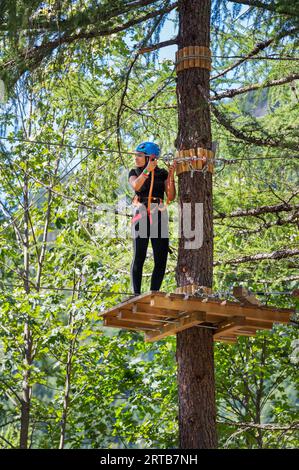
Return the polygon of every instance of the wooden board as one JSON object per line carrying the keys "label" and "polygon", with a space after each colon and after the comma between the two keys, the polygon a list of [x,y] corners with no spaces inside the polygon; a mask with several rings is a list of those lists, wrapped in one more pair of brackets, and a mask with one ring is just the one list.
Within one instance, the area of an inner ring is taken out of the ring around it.
{"label": "wooden board", "polygon": [[[207,294],[200,296],[196,296],[190,293],[166,293],[158,291],[151,291],[131,298],[129,298],[114,307],[98,314],[103,317],[104,326],[118,328],[141,331],[146,332],[145,341],[156,341],[193,326],[215,328],[214,341],[221,341],[227,343],[235,343],[238,336],[254,336],[258,330],[271,329],[274,322],[287,324],[296,309],[283,309],[254,305],[246,298],[246,304],[207,297]],[[244,301],[244,291],[241,292]]]}
{"label": "wooden board", "polygon": [[179,294],[171,294],[171,297],[169,296],[155,294],[151,296],[150,305],[156,308],[169,308],[173,310],[184,311],[199,311],[208,312],[212,314],[222,315],[223,317],[238,316],[243,316],[255,320],[260,320],[272,322],[289,323],[290,313],[294,313],[292,309],[275,309],[268,307],[244,306],[234,302],[222,302],[218,300],[208,300],[192,297],[185,299]]}
{"label": "wooden board", "polygon": [[236,333],[238,329],[239,328],[245,324],[245,317],[231,317],[226,320],[220,324],[214,334],[214,339],[217,339],[223,337],[228,336],[232,333]]}
{"label": "wooden board", "polygon": [[233,289],[233,296],[241,302],[241,303],[261,306],[262,305],[261,301],[257,299],[254,295],[250,294],[249,291],[242,286],[234,286]]}
{"label": "wooden board", "polygon": [[194,312],[186,316],[182,317],[175,321],[161,328],[155,332],[145,334],[145,341],[147,342],[156,341],[162,339],[167,336],[176,334],[177,332],[185,330],[205,321],[205,315],[201,312]]}

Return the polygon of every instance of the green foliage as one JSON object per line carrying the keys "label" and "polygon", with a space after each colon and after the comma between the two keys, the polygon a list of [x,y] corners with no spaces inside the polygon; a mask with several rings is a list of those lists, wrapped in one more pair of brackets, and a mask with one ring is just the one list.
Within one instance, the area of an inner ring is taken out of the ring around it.
{"label": "green foliage", "polygon": [[[129,204],[132,193],[127,181],[127,170],[134,164],[129,152],[139,140],[156,139],[162,146],[162,153],[173,151],[177,128],[175,81],[172,61],[138,57],[128,76],[135,51],[132,46],[140,43],[153,26],[152,21],[111,36],[66,42],[32,62],[25,60],[16,61],[38,41],[50,42],[57,32],[57,14],[62,33],[69,36],[79,31],[117,27],[137,14],[130,9],[120,16],[115,13],[131,4],[122,1],[87,3],[57,2],[50,11],[46,2],[6,2],[2,11],[1,64],[11,63],[4,76],[11,99],[0,110],[0,131],[9,141],[0,140],[1,161],[0,282],[0,438],[2,447],[19,447],[23,377],[31,394],[29,445],[34,448],[59,448],[62,434],[65,448],[114,448],[131,447],[174,448],[178,446],[178,432],[175,339],[171,337],[154,344],[144,343],[142,334],[103,328],[100,313],[124,299],[130,292],[131,239],[123,234],[130,228],[130,213],[123,207],[120,215],[113,214],[119,201]],[[279,86],[262,88],[224,100],[217,107],[236,129],[255,139],[277,138],[285,147],[260,145],[238,138],[213,116],[212,121],[213,140],[218,142],[218,158],[239,159],[238,165],[217,163],[214,179],[214,259],[223,262],[214,269],[214,290],[228,290],[236,283],[241,283],[255,291],[289,291],[296,287],[298,262],[295,257],[238,262],[241,256],[261,254],[298,246],[295,213],[297,178],[294,146],[298,137],[298,88],[294,81]],[[289,425],[297,419],[296,328],[275,326],[274,331],[258,333],[255,338],[241,338],[235,346],[218,344],[215,349],[220,446],[228,448],[295,447],[299,444],[293,430],[280,431],[258,428],[235,428],[234,423]],[[212,44],[215,57],[213,74],[217,75],[236,61],[228,56],[248,54],[256,44],[287,29],[296,27],[296,17],[285,18],[255,9],[244,12],[237,3],[230,9],[227,2],[214,2],[212,18]],[[248,61],[210,82],[212,90],[220,94],[223,90],[273,81],[297,72],[295,61]],[[291,210],[244,217],[226,217],[234,211],[277,205],[284,201],[293,205]],[[273,42],[265,54],[293,55],[297,41],[291,33],[282,40]],[[171,291],[176,287],[174,274],[176,255],[174,251],[169,260],[162,290]],[[291,307],[293,302],[288,295],[273,296],[260,294],[258,298],[270,305]],[[28,252],[25,243],[24,205],[28,182],[29,221]],[[32,332],[32,361],[26,362],[25,326]],[[143,290],[148,289],[153,263],[150,255],[145,264]],[[154,2],[140,11],[152,11],[163,2]],[[152,38],[158,42],[160,23]],[[174,236],[171,242],[175,250],[179,241]],[[106,213],[100,204],[110,205]],[[30,280],[29,290],[23,281]]]}
{"label": "green foliage", "polygon": [[[277,326],[271,332],[259,332],[254,339],[248,338],[239,339],[237,346],[218,345],[215,352],[218,412],[220,421],[227,423],[219,426],[220,445],[226,448],[272,448],[277,446],[277,432],[265,429],[246,428],[246,423],[280,423],[281,425],[296,421],[298,413],[296,398],[298,394],[298,375],[291,358],[293,352],[292,339],[298,337],[297,332],[294,328]],[[291,428],[289,431],[280,431],[279,448],[296,447],[296,438],[294,432]],[[232,435],[232,426],[234,422],[244,423],[244,428]]]}

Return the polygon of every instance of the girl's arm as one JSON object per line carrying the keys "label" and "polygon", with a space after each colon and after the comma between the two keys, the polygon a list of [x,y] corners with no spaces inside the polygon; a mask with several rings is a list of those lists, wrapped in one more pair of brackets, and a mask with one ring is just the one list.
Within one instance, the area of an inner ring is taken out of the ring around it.
{"label": "girl's arm", "polygon": [[176,192],[174,176],[175,164],[174,164],[169,167],[168,177],[165,181],[165,191],[169,201],[173,201],[174,200],[176,196]]}
{"label": "girl's arm", "polygon": [[142,173],[137,177],[138,176],[132,176],[129,178],[129,182],[134,190],[135,191],[139,191],[147,179],[149,177]]}

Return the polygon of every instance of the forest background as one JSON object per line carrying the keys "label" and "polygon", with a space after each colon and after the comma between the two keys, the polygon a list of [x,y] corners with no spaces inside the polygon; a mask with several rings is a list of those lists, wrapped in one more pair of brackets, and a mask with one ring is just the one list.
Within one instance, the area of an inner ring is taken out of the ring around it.
{"label": "forest background", "polygon": [[[0,56],[1,99],[0,116],[0,358],[0,447],[5,448],[177,448],[178,432],[175,336],[152,344],[144,343],[142,333],[103,328],[100,313],[131,295],[130,272],[133,239],[123,235],[130,225],[130,205],[133,194],[128,184],[128,170],[135,165],[131,153],[139,141],[154,140],[161,145],[163,155],[174,152],[177,129],[176,79],[173,54],[177,27],[176,2],[170,1],[27,1],[0,1]],[[299,28],[298,1],[213,1],[211,23],[212,72],[210,101],[213,139],[217,146],[214,180],[214,292],[229,299],[234,285],[245,285],[266,305],[294,308],[295,300],[291,294],[298,285],[298,100],[298,32]],[[295,370],[299,360],[298,319],[294,316],[292,324],[257,333],[255,338],[240,338],[236,345],[215,344],[219,445],[223,448],[289,448],[298,446],[298,375]],[[177,239],[173,232],[170,255],[162,291],[174,292]],[[144,271],[143,291],[148,291],[153,262],[150,249]],[[171,204],[170,215],[175,218],[176,203]]]}

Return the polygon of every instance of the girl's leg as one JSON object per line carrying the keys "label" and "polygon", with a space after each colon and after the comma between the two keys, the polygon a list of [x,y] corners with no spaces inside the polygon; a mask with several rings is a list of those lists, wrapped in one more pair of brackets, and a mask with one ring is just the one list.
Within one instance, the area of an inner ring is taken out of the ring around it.
{"label": "girl's leg", "polygon": [[133,238],[133,258],[131,266],[131,281],[134,292],[134,294],[141,294],[142,272],[144,263],[146,256],[149,238],[142,238],[138,236]]}
{"label": "girl's leg", "polygon": [[153,250],[154,260],[154,269],[152,275],[151,281],[151,285],[150,290],[159,290],[163,280],[166,268],[168,252],[169,244],[169,238],[151,238],[151,242]]}

